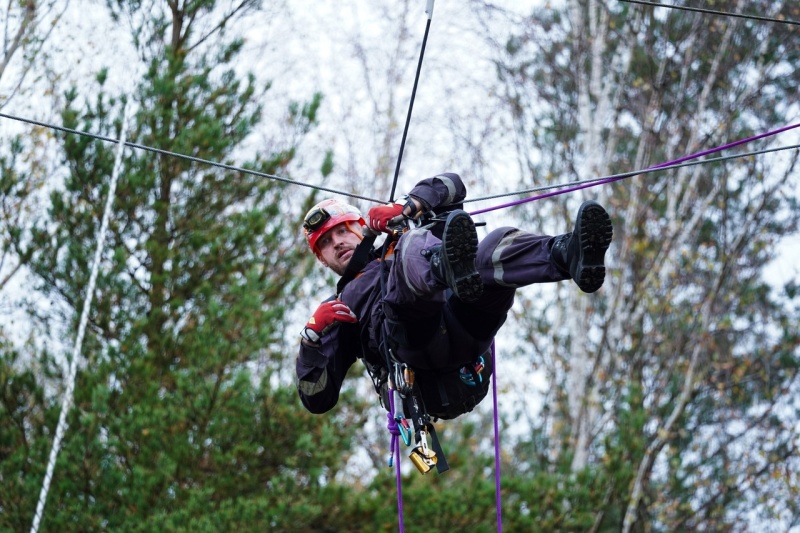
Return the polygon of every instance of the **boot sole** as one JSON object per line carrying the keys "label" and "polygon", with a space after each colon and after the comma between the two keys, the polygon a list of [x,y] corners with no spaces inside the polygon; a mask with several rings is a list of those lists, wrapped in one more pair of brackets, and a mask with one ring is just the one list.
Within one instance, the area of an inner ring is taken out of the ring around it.
{"label": "boot sole", "polygon": [[475,266],[475,260],[477,253],[478,238],[474,223],[468,214],[461,210],[450,212],[443,231],[442,246],[445,274],[447,278],[447,284],[459,299],[466,302],[476,301],[483,293],[483,284]]}
{"label": "boot sole", "polygon": [[579,212],[576,232],[580,239],[579,244],[580,256],[575,273],[574,278],[580,289],[588,294],[596,291],[603,285],[606,272],[604,261],[604,256],[613,238],[613,227],[609,216],[603,207],[594,202],[587,202]]}

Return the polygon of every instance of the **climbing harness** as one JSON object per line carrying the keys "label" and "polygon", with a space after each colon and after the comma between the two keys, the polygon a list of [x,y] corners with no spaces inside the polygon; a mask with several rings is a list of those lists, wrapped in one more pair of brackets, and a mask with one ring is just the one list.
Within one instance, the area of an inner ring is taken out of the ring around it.
{"label": "climbing harness", "polygon": [[[379,346],[386,372],[375,371],[374,367],[370,374],[373,378],[373,383],[386,409],[393,408],[391,415],[401,438],[406,446],[411,445],[411,436],[413,432],[415,445],[408,457],[421,473],[426,474],[435,467],[439,473],[445,472],[449,467],[438,439],[431,416],[427,413],[417,381],[415,371],[408,365],[397,358],[398,335],[397,330],[402,327],[399,323],[392,321],[383,312],[383,328],[380,334]],[[381,267],[380,282],[381,298],[385,293],[386,276],[388,273],[388,262],[384,260]],[[394,238],[398,238],[402,231],[398,230],[384,240],[382,256],[385,258]],[[431,446],[428,445],[428,435],[431,439]],[[385,396],[391,397],[387,402]]]}

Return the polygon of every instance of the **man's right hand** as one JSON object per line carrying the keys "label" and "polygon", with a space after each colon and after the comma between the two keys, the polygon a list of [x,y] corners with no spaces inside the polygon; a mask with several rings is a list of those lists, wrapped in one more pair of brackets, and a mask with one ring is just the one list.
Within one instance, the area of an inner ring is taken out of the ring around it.
{"label": "man's right hand", "polygon": [[358,321],[356,316],[347,305],[338,300],[332,300],[323,303],[319,306],[301,332],[301,337],[305,340],[313,344],[319,344],[320,338],[342,322],[351,323],[355,324]]}
{"label": "man's right hand", "polygon": [[369,209],[367,219],[367,224],[370,229],[376,232],[392,232],[388,228],[388,224],[402,220],[404,206],[399,204],[386,204],[388,205],[379,206]]}

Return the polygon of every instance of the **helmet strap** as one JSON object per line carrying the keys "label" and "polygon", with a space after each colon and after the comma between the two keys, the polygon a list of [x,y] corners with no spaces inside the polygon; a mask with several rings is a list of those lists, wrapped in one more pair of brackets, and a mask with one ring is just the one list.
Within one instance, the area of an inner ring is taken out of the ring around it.
{"label": "helmet strap", "polygon": [[353,279],[370,260],[370,253],[372,252],[373,246],[378,234],[370,232],[366,238],[361,235],[362,241],[356,248],[346,268],[344,273],[337,284],[337,295],[342,292],[347,283]]}

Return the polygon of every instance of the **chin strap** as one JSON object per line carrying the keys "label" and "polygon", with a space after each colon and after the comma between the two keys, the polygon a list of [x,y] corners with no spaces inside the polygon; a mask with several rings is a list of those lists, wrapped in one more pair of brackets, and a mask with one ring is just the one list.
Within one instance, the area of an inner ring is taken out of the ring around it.
{"label": "chin strap", "polygon": [[344,273],[337,284],[337,294],[341,294],[344,288],[367,264],[371,259],[371,255],[373,251],[373,245],[378,235],[365,227],[365,236],[355,249],[351,258],[347,265]]}

